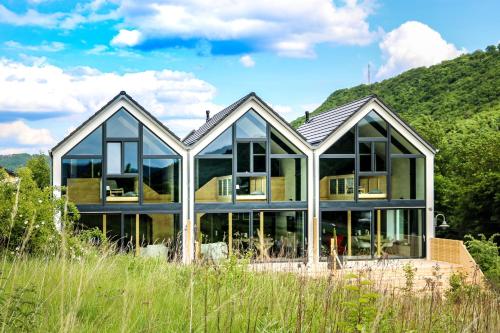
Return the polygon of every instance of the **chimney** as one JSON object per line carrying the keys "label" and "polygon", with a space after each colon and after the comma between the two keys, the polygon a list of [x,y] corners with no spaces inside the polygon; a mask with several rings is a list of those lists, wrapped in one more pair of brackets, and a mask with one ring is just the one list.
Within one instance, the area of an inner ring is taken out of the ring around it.
{"label": "chimney", "polygon": [[206,122],[208,122],[210,118],[210,110],[206,110]]}
{"label": "chimney", "polygon": [[310,113],[309,111],[305,111],[305,122],[308,123],[310,119]]}

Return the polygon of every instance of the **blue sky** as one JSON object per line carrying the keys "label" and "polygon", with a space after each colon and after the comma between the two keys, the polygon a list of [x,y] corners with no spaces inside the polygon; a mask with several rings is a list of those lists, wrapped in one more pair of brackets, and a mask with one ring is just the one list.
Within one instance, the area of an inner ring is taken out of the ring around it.
{"label": "blue sky", "polygon": [[215,112],[251,91],[255,91],[287,119],[291,121],[306,110],[313,110],[334,90],[367,82],[367,65],[370,64],[372,81],[385,79],[411,68],[430,65],[500,42],[499,1],[488,0],[478,1],[427,0],[413,1],[379,0],[356,1],[304,0],[210,0],[110,0],[75,1],[55,0],[0,0],[0,154],[46,151],[120,91],[124,89],[181,137],[203,123],[206,108]]}

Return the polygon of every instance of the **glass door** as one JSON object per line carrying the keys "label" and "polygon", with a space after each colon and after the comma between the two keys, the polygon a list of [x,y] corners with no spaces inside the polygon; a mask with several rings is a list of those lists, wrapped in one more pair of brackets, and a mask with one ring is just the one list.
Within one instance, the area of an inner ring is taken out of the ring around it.
{"label": "glass door", "polygon": [[320,246],[320,256],[324,259],[332,254],[332,250],[335,248],[338,255],[344,259],[372,259],[373,251],[373,228],[372,217],[373,215],[371,210],[361,211],[349,211],[323,211],[321,215]]}

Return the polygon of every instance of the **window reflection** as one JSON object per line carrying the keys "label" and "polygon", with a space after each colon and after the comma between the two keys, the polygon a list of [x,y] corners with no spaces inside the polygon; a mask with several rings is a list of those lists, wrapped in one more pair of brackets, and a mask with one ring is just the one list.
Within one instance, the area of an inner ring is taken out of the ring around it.
{"label": "window reflection", "polygon": [[[232,202],[232,182],[232,159],[196,159],[195,170],[195,202]],[[226,190],[220,190],[223,185]]]}
{"label": "window reflection", "polygon": [[267,123],[254,111],[250,110],[236,122],[236,136],[239,140],[239,138],[266,138],[267,135],[266,130]]}
{"label": "window reflection", "polygon": [[73,148],[68,152],[68,155],[102,155],[102,127],[100,126]]}
{"label": "window reflection", "polygon": [[62,185],[68,187],[66,189],[69,200],[77,204],[95,204],[100,203],[102,197],[100,188],[102,173],[102,159],[63,159],[62,168]]}
{"label": "window reflection", "polygon": [[106,123],[106,134],[108,138],[138,138],[138,128],[139,122],[131,115],[123,109],[121,109],[112,116]]}
{"label": "window reflection", "polygon": [[180,163],[180,160],[176,159],[144,159],[143,166],[143,189],[144,203],[158,203],[179,202]]}

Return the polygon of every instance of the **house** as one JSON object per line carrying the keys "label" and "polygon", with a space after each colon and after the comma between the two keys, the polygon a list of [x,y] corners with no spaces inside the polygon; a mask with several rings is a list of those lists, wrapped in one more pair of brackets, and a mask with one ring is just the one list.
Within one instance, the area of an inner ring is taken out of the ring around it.
{"label": "house", "polygon": [[347,260],[370,260],[385,256],[389,258],[430,258],[430,238],[434,237],[433,182],[434,148],[405,123],[376,96],[369,96],[307,119],[306,123],[295,130],[255,93],[250,93],[211,117],[207,111],[207,122],[181,140],[126,93],[122,92],[51,150],[53,184],[60,187],[79,208],[81,228],[98,227],[124,251],[133,251],[141,255],[160,253],[170,256],[180,255],[186,263],[197,258],[217,259],[230,255],[249,256],[255,261],[296,261],[313,263],[326,260],[334,247],[339,256]]}
{"label": "house", "polygon": [[0,169],[3,169],[5,171],[6,175],[6,180],[9,182],[16,182],[18,178],[15,172],[9,169],[5,168],[1,166],[0,165]]}

